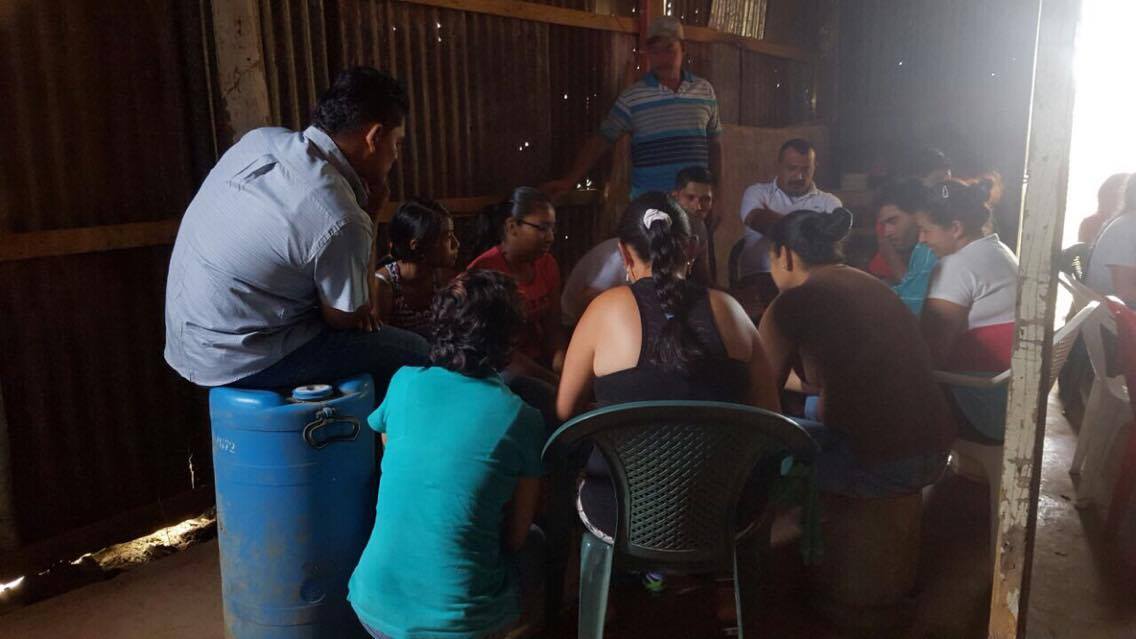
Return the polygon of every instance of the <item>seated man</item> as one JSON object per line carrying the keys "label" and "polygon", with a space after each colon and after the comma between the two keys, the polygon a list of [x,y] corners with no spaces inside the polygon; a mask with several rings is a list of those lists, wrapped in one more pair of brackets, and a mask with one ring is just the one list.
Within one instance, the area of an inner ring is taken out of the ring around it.
{"label": "seated man", "polygon": [[919,242],[920,229],[914,217],[917,212],[926,210],[928,193],[926,188],[918,179],[910,179],[884,187],[878,200],[878,222],[881,232],[880,256],[887,261],[891,276],[884,278],[905,304],[918,317],[921,313],[932,272],[937,261],[935,254],[927,245]]}
{"label": "seated man", "polygon": [[387,174],[398,156],[409,102],[404,89],[395,79],[374,69],[361,67],[344,71],[319,101],[311,126],[301,133],[272,127],[252,130],[220,158],[187,209],[173,249],[166,290],[166,362],[187,380],[203,386],[233,385],[251,388],[276,388],[331,381],[364,372],[372,374],[380,399],[391,376],[400,366],[425,364],[427,347],[423,338],[404,330],[377,326],[370,307],[376,225],[373,218],[387,198]]}
{"label": "seated man", "polygon": [[1128,186],[1124,198],[1124,207],[1119,214],[1106,224],[1094,244],[1090,258],[1086,282],[1094,290],[1103,295],[1115,295],[1121,299],[1129,306],[1136,306],[1136,186]]}
{"label": "seated man", "polygon": [[[561,315],[564,326],[574,326],[592,300],[601,293],[627,282],[624,263],[618,249],[618,238],[610,238],[599,243],[580,258],[564,284],[561,299]],[[715,266],[712,238],[714,223],[712,211],[714,178],[708,169],[700,167],[686,167],[678,173],[671,195],[688,214],[693,235],[697,241],[691,272],[692,279],[704,286],[713,286]]]}
{"label": "seated man", "polygon": [[769,246],[764,236],[772,225],[785,215],[796,210],[807,210],[829,213],[843,205],[836,196],[818,189],[813,180],[817,164],[815,147],[805,139],[790,139],[779,148],[777,174],[773,181],[756,183],[747,188],[743,195],[740,216],[745,226],[754,232],[746,234],[753,239],[754,246],[746,252],[759,262],[757,277],[760,297],[767,304],[778,292],[769,274]]}

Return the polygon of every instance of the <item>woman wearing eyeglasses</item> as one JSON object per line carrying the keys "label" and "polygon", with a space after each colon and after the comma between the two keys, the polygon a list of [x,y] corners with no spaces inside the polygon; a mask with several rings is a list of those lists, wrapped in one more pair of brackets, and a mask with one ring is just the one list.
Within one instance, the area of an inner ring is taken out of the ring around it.
{"label": "woman wearing eyeglasses", "polygon": [[511,198],[483,212],[479,224],[481,236],[496,239],[497,243],[469,263],[468,269],[486,269],[504,272],[515,279],[524,302],[525,325],[508,371],[511,375],[532,377],[555,386],[562,367],[566,345],[560,321],[560,274],[557,262],[549,252],[554,240],[556,228],[556,212],[548,197],[538,190],[530,187],[518,187]]}

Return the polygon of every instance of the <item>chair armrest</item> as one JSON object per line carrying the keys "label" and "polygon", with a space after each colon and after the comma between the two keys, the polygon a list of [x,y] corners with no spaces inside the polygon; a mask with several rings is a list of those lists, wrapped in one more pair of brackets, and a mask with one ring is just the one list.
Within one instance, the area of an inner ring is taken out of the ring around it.
{"label": "chair armrest", "polygon": [[996,375],[981,375],[957,373],[937,370],[932,372],[936,382],[948,385],[992,389],[1007,384],[1012,370],[1008,369]]}

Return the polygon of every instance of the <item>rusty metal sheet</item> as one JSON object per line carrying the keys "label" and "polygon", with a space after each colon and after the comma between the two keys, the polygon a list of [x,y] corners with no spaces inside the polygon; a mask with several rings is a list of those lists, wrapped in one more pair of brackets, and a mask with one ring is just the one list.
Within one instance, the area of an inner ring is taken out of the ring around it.
{"label": "rusty metal sheet", "polygon": [[[149,248],[0,264],[0,353],[0,372],[10,440],[13,491],[18,531],[23,543],[30,543],[190,490],[193,480],[198,485],[212,483],[205,392],[180,379],[163,361],[164,326],[162,312],[169,247]],[[197,475],[191,482],[190,455]]]}
{"label": "rusty metal sheet", "polygon": [[6,3],[0,36],[0,120],[5,123],[5,152],[0,154],[0,232],[18,232],[155,220],[179,215],[212,162],[215,154],[202,31],[202,3],[168,0],[143,3],[119,1],[18,0]]}

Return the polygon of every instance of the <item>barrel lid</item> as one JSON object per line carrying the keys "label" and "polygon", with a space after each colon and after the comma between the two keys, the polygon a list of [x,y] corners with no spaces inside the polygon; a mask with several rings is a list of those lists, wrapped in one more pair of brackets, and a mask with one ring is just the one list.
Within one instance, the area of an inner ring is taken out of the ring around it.
{"label": "barrel lid", "polygon": [[317,401],[326,399],[332,396],[333,392],[332,386],[327,384],[312,384],[294,388],[292,392],[292,398],[301,401]]}

